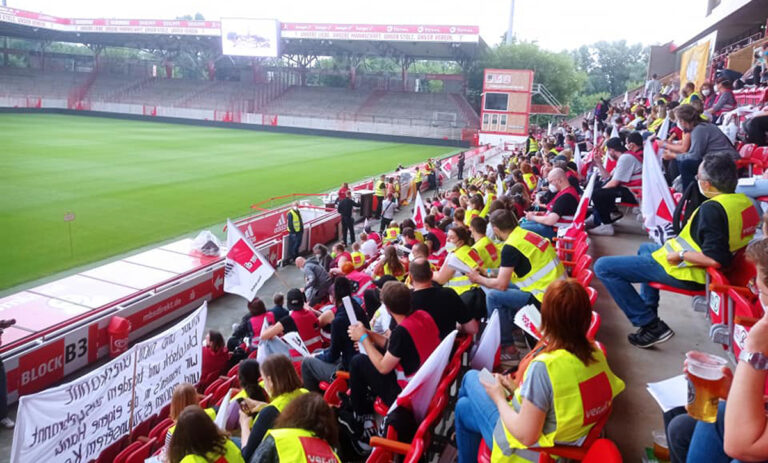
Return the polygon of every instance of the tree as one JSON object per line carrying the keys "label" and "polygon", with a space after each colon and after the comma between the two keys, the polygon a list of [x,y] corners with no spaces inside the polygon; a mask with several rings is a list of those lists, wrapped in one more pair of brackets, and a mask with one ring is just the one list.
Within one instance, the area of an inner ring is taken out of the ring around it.
{"label": "tree", "polygon": [[571,54],[578,69],[586,73],[589,78],[581,94],[590,94],[606,92],[613,96],[623,93],[628,89],[628,84],[635,82],[644,82],[649,53],[641,44],[628,45],[624,39],[620,41],[612,42],[602,41],[573,50]]}

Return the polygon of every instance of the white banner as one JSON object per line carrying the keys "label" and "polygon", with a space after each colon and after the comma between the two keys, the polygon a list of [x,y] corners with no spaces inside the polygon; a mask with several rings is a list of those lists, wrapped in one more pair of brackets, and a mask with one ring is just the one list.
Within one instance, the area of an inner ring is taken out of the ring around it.
{"label": "white banner", "polygon": [[275,271],[268,261],[254,248],[250,240],[246,238],[234,224],[228,218],[227,225],[227,246],[229,250],[226,257],[224,291],[230,293],[239,295],[251,301],[261,287],[272,275]]}
{"label": "white banner", "polygon": [[[69,383],[20,398],[10,459],[11,463],[84,463],[97,458],[101,451],[130,432],[130,417],[132,408],[135,417],[141,417],[134,425],[170,401],[166,391],[182,381],[196,382],[200,375],[201,341],[208,307],[204,304],[197,311],[164,333],[150,340],[132,347],[125,353],[103,366]],[[136,385],[136,401],[134,402],[134,378]],[[167,400],[160,404],[159,399],[167,396]]]}
{"label": "white banner", "polygon": [[642,193],[641,210],[644,220],[644,225],[650,236],[657,244],[661,244],[674,235],[672,223],[675,204],[662,172],[660,164],[652,145],[652,141],[647,141],[644,147],[642,177]]}

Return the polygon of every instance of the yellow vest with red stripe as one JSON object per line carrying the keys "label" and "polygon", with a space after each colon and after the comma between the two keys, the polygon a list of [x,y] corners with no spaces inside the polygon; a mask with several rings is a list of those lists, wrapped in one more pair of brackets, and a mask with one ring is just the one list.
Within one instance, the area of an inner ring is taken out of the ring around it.
{"label": "yellow vest with red stripe", "polygon": [[385,230],[384,236],[384,240],[385,242],[389,242],[396,241],[400,233],[400,229],[397,227],[390,227]]}
{"label": "yellow vest with red stripe", "polygon": [[279,412],[282,412],[287,405],[296,398],[304,394],[309,393],[308,389],[300,388],[293,391],[287,392],[276,397],[272,399],[269,403],[277,408]]}
{"label": "yellow vest with red stripe", "polygon": [[534,233],[517,226],[510,234],[504,244],[517,248],[529,261],[531,268],[527,274],[519,275],[513,271],[510,283],[514,284],[522,291],[529,292],[541,302],[544,293],[549,284],[564,277],[565,273],[564,267],[558,258],[555,250],[550,241]]}
{"label": "yellow vest with red stripe", "polygon": [[302,463],[325,463],[340,462],[339,458],[327,442],[319,438],[315,437],[314,433],[303,429],[293,428],[283,428],[279,429],[272,429],[267,432],[265,438],[272,435],[278,455],[279,462]]}
{"label": "yellow vest with red stripe", "polygon": [[[760,221],[759,215],[751,200],[746,195],[739,193],[720,194],[709,200],[717,202],[721,204],[726,213],[728,224],[728,243],[730,252],[733,253],[746,246],[752,239]],[[698,212],[698,208],[691,216],[683,229],[677,237],[667,240],[664,245],[652,254],[655,261],[660,264],[669,275],[679,280],[695,282],[702,284],[706,284],[706,269],[684,262],[681,266],[669,264],[666,257],[668,253],[677,253],[683,251],[701,252],[701,248],[693,239],[691,233],[691,223]]]}
{"label": "yellow vest with red stripe", "polygon": [[188,454],[182,459],[180,463],[243,463],[244,461],[241,451],[231,440],[227,439],[224,448],[225,451],[223,455],[208,453],[205,457],[194,454]]}
{"label": "yellow vest with red stripe", "polygon": [[390,275],[396,278],[397,280],[402,282],[405,278],[406,276],[405,272],[402,273],[398,275],[395,275],[392,270],[390,270],[388,263],[384,263],[382,268],[383,270],[383,274],[386,275]]}
{"label": "yellow vest with red stripe", "polygon": [[362,267],[365,262],[365,256],[362,252],[356,251],[351,253],[352,262],[354,266],[355,269],[358,269]]}
{"label": "yellow vest with red stripe", "polygon": [[528,188],[532,191],[536,188],[537,184],[537,182],[533,173],[524,173],[523,176],[525,182]]}
{"label": "yellow vest with red stripe", "polygon": [[484,206],[479,215],[480,217],[484,218],[488,215],[490,207],[492,202],[497,199],[497,197],[495,193],[489,192],[486,196]]}
{"label": "yellow vest with red stripe", "polygon": [[[465,245],[460,248],[452,252],[459,260],[470,268],[475,269],[483,265],[483,261],[476,251],[468,245]],[[454,275],[445,285],[445,287],[449,287],[460,295],[469,290],[479,286],[471,282],[468,277],[457,270],[454,269]]]}
{"label": "yellow vest with red stripe", "polygon": [[[552,388],[553,398],[552,404],[557,422],[555,430],[544,428],[537,442],[538,447],[552,447],[557,442],[575,442],[587,435],[596,422],[606,413],[610,411],[614,397],[624,390],[625,383],[611,372],[604,355],[600,349],[594,349],[592,354],[594,359],[589,365],[585,365],[574,355],[562,348],[551,352],[545,352],[535,357],[532,362],[542,362],[546,367]],[[517,440],[506,428],[499,418],[493,433],[492,463],[526,461],[515,455],[513,450],[529,448]],[[510,404],[518,413],[521,409],[522,399],[519,387],[515,392]],[[531,366],[524,374],[524,382]]]}
{"label": "yellow vest with red stripe", "polygon": [[688,96],[684,98],[681,102],[681,104],[690,104],[692,100],[693,96],[696,96],[698,99],[703,101],[699,93],[694,91]]}
{"label": "yellow vest with red stripe", "polygon": [[492,269],[499,268],[500,262],[500,253],[498,247],[486,236],[477,241],[472,247],[479,255],[483,262],[483,267],[487,269]]}
{"label": "yellow vest with red stripe", "polygon": [[475,209],[470,209],[466,211],[465,218],[464,222],[467,227],[469,227],[470,223],[473,218],[479,216],[481,212]]}

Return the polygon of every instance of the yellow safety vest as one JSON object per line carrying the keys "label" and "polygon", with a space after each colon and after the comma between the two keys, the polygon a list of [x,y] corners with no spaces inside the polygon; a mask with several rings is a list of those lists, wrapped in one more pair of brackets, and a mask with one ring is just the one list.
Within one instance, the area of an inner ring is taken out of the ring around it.
{"label": "yellow safety vest", "polygon": [[699,93],[694,91],[692,94],[686,97],[682,100],[681,104],[690,104],[693,96],[695,96],[701,100],[702,100],[700,95],[699,94]]}
{"label": "yellow safety vest", "polygon": [[536,188],[537,184],[534,173],[524,173],[523,176],[525,182],[529,189],[529,190],[533,191]]}
{"label": "yellow safety vest", "polygon": [[549,149],[549,153],[551,153],[557,156],[557,155],[561,154],[554,148],[553,147],[550,151]]}
{"label": "yellow safety vest", "polygon": [[214,454],[209,452],[205,457],[194,454],[188,454],[182,459],[180,463],[208,463],[212,462],[221,463],[244,463],[241,451],[238,446],[228,439],[227,439],[224,447],[225,451],[224,454]]}
{"label": "yellow safety vest", "polygon": [[490,193],[486,195],[486,197],[483,209],[480,212],[479,216],[483,218],[486,218],[489,212],[490,207],[492,202],[497,199],[496,195],[494,193]]}
{"label": "yellow safety vest", "polygon": [[356,251],[351,253],[352,262],[354,266],[355,269],[358,269],[362,267],[365,262],[365,256],[362,252]]}
{"label": "yellow safety vest", "polygon": [[390,275],[394,277],[399,281],[403,282],[406,276],[405,272],[399,275],[395,275],[387,263],[384,263],[382,268],[384,276],[385,275]]}
{"label": "yellow safety vest", "polygon": [[376,182],[375,188],[374,195],[379,197],[383,197],[385,196],[386,188],[386,182],[380,180]]}
{"label": "yellow safety vest", "polygon": [[650,131],[656,133],[662,124],[664,120],[664,119],[660,118],[656,118],[653,122],[649,124],[648,129]]}
{"label": "yellow safety vest", "polygon": [[390,227],[385,230],[384,240],[388,242],[394,241],[397,240],[398,236],[400,233],[400,229],[396,227]]}
{"label": "yellow safety vest", "polygon": [[479,216],[481,212],[475,209],[470,209],[466,211],[465,218],[464,222],[467,227],[469,227],[470,223],[473,218]]}
{"label": "yellow safety vest", "polygon": [[[216,416],[216,412],[217,411],[212,408],[205,408],[203,411],[207,414],[212,421],[215,421]],[[176,426],[175,424],[169,428],[168,429],[168,433],[173,434],[175,430]],[[247,395],[244,391],[240,391],[243,393],[241,397],[245,398]],[[239,393],[234,397],[231,399],[234,400],[241,394]]]}
{"label": "yellow safety vest", "polygon": [[[471,269],[475,269],[480,267],[483,265],[483,261],[477,252],[468,245],[465,245],[460,248],[453,251],[453,253],[457,258]],[[479,286],[470,281],[468,276],[454,269],[454,276],[443,286],[452,288],[456,293],[460,295],[469,290]]]}
{"label": "yellow safety vest", "polygon": [[517,248],[529,261],[532,269],[525,275],[519,275],[513,271],[510,283],[514,284],[522,291],[531,293],[540,302],[549,284],[564,277],[565,273],[564,267],[558,258],[555,250],[550,241],[535,233],[526,230],[517,226],[510,234],[504,244]]}
{"label": "yellow safety vest", "polygon": [[[593,349],[593,361],[586,366],[574,355],[562,348],[551,352],[545,352],[535,357],[532,362],[542,362],[545,366],[552,386],[554,411],[557,425],[556,429],[544,429],[537,442],[538,447],[552,447],[557,442],[574,442],[587,435],[596,422],[611,409],[613,399],[626,388],[624,382],[611,371],[604,355],[600,349]],[[514,454],[514,449],[524,449],[528,447],[519,442],[506,428],[499,418],[493,433],[492,463],[526,461]],[[519,387],[509,405],[519,412],[523,401]],[[524,380],[530,370],[530,365],[524,374]]]}
{"label": "yellow safety vest", "polygon": [[[746,195],[739,193],[720,194],[709,200],[719,202],[723,207],[727,216],[729,234],[728,238],[729,250],[733,253],[746,246],[752,239],[759,223],[760,217],[752,202]],[[666,257],[668,253],[677,253],[685,251],[701,252],[701,248],[693,239],[691,233],[691,223],[698,212],[698,208],[691,216],[683,229],[677,237],[667,240],[663,246],[654,252],[652,256],[664,269],[669,275],[676,279],[704,284],[706,283],[706,269],[684,262],[679,266],[670,264]]]}
{"label": "yellow safety vest", "polygon": [[539,147],[538,148],[538,143],[536,139],[532,137],[529,137],[529,146],[528,153],[534,153],[538,151]]}
{"label": "yellow safety vest", "polygon": [[323,463],[340,462],[339,458],[327,442],[319,438],[315,437],[314,433],[303,429],[291,428],[282,428],[280,429],[271,429],[265,435],[265,440],[268,435],[273,437],[280,462],[301,463]]}
{"label": "yellow safety vest", "polygon": [[309,391],[303,388],[300,388],[293,391],[282,394],[272,399],[269,403],[277,408],[279,412],[282,412],[285,407],[294,399],[300,396],[309,392]]}
{"label": "yellow safety vest", "polygon": [[422,181],[422,175],[421,170],[419,170],[415,173],[414,180],[417,183]]}
{"label": "yellow safety vest", "polygon": [[288,227],[288,232],[295,231],[300,231],[302,226],[300,213],[294,209],[290,209],[288,213],[290,222],[292,225],[292,227]]}
{"label": "yellow safety vest", "polygon": [[492,269],[499,268],[500,262],[500,249],[486,236],[477,241],[472,247],[479,255],[483,262],[483,267],[487,269]]}

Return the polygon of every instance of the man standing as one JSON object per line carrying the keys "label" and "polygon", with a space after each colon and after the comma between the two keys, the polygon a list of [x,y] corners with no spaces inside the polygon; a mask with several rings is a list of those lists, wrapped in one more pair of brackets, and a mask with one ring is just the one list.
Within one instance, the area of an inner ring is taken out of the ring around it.
{"label": "man standing", "polygon": [[386,185],[385,176],[386,175],[382,174],[379,179],[374,182],[374,194],[376,201],[376,209],[374,215],[375,220],[381,217],[382,206],[386,193]]}
{"label": "man standing", "polygon": [[[668,286],[688,290],[703,290],[706,282],[706,267],[725,268],[731,264],[734,254],[747,245],[754,235],[760,220],[757,210],[747,196],[734,192],[737,184],[736,165],[727,152],[707,154],[699,167],[697,181],[700,192],[709,199],[701,204],[693,214],[677,237],[666,241],[663,247],[650,243],[641,244],[636,256],[611,256],[599,258],[594,267],[596,275],[608,290],[616,303],[638,330],[628,336],[629,342],[636,347],[647,348],[670,339],[675,333],[658,317],[659,290],[649,286],[648,282],[658,282]],[[641,283],[641,294],[633,287],[633,283]]]}
{"label": "man standing", "polygon": [[313,261],[308,261],[301,257],[296,259],[296,264],[299,269],[303,271],[305,280],[304,294],[309,305],[312,306],[324,301],[328,296],[332,281],[330,275],[320,265]]}
{"label": "man standing", "polygon": [[299,208],[298,202],[296,200],[286,214],[287,227],[289,234],[289,244],[287,264],[293,263],[299,255],[302,242],[304,229],[302,217]]}
{"label": "man standing", "polygon": [[[355,243],[354,224],[354,220],[352,215],[354,207],[360,207],[360,204],[356,202],[352,199],[351,191],[347,190],[345,197],[340,200],[337,210],[341,217],[342,233],[342,241],[345,245]],[[347,236],[349,236],[349,243],[347,240]]]}
{"label": "man standing", "polygon": [[655,98],[661,91],[661,83],[658,79],[658,75],[654,73],[651,79],[646,82],[644,90],[644,95],[649,101],[653,102]]}
{"label": "man standing", "polygon": [[459,153],[458,162],[458,180],[463,180],[463,174],[465,163],[465,156],[464,152]]}
{"label": "man standing", "polygon": [[579,195],[576,189],[571,185],[565,172],[562,168],[555,167],[548,173],[548,183],[550,192],[556,195],[547,205],[545,214],[539,215],[533,212],[527,212],[525,221],[519,224],[523,228],[538,234],[550,240],[556,236],[556,230],[561,227],[568,227],[572,222],[579,204]]}

